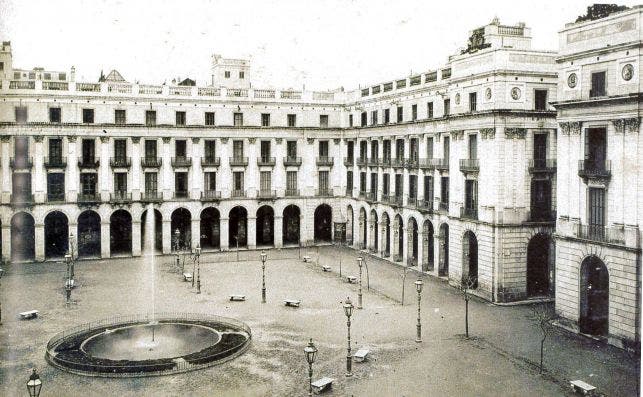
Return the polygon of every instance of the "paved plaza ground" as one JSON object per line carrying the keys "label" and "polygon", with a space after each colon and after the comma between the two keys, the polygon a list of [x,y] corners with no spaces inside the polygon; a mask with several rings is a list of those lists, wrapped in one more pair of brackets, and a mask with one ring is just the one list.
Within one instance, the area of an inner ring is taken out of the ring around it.
{"label": "paved plaza ground", "polygon": [[[26,395],[25,383],[33,366],[37,368],[43,381],[42,396],[111,395],[297,396],[306,395],[308,371],[303,349],[312,337],[319,351],[314,368],[314,379],[326,376],[336,379],[328,395],[341,396],[570,396],[569,379],[583,379],[608,396],[635,396],[639,387],[639,359],[623,351],[556,328],[546,342],[545,375],[538,372],[540,333],[529,306],[497,306],[474,298],[470,304],[470,339],[464,338],[464,305],[461,295],[444,281],[426,276],[422,299],[423,343],[415,343],[417,297],[413,283],[418,275],[410,271],[406,277],[405,304],[401,306],[402,268],[367,255],[369,291],[364,273],[364,309],[354,311],[352,322],[353,349],[366,346],[372,350],[369,362],[353,364],[354,377],[345,378],[346,344],[346,318],[341,305],[348,295],[356,304],[358,287],[339,277],[340,261],[343,275],[358,275],[355,250],[330,247],[301,249],[301,255],[312,253],[313,263],[302,263],[299,249],[268,250],[267,271],[267,304],[261,304],[261,264],[258,251],[244,251],[223,253],[203,253],[201,271],[202,293],[198,296],[171,263],[172,257],[156,256],[154,265],[146,258],[81,261],[76,266],[77,287],[72,294],[73,304],[66,306],[63,287],[66,271],[65,264],[52,262],[9,266],[1,281],[2,321],[0,328],[0,396]],[[76,376],[49,366],[43,357],[48,339],[66,328],[120,314],[151,312],[153,291],[156,311],[206,313],[236,318],[251,326],[253,342],[249,350],[237,359],[207,369],[184,374],[145,378],[111,379]],[[40,310],[39,318],[28,321],[20,320],[17,313],[32,309]],[[287,308],[281,301],[286,298],[302,299],[301,308]],[[229,302],[230,293],[246,294],[247,302]],[[322,272],[321,265],[332,266],[332,273]]]}

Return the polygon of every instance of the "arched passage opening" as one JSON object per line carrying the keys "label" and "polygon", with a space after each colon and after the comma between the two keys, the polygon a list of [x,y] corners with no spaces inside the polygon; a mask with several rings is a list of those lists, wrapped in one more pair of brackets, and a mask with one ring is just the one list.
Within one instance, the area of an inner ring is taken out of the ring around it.
{"label": "arched passage opening", "polygon": [[550,292],[550,250],[551,240],[549,236],[539,233],[532,237],[528,244],[527,257],[527,295],[531,297],[538,296],[547,296]]}
{"label": "arched passage opening", "polygon": [[439,258],[439,267],[438,272],[439,276],[448,276],[449,272],[449,228],[448,224],[444,223],[440,225],[439,234],[440,245]]}
{"label": "arched passage opening", "polygon": [[200,247],[208,249],[215,249],[220,247],[220,213],[216,208],[210,207],[202,210],[200,217]]}
{"label": "arched passage opening", "polygon": [[[160,211],[156,209],[153,209],[154,217],[154,250],[157,252],[162,252],[162,215]],[[141,246],[144,251],[149,248],[150,237],[147,236],[148,230],[148,221],[147,216],[150,210],[145,210],[141,216]]]}
{"label": "arched passage opening", "polygon": [[79,257],[99,257],[101,253],[101,220],[99,214],[91,210],[87,210],[82,212],[78,218],[77,232],[78,244],[78,253]]}
{"label": "arched passage opening", "polygon": [[477,239],[474,233],[470,231],[466,231],[463,237],[463,275],[463,280],[465,280],[468,276],[472,282],[471,288],[476,289],[478,286],[478,246]]}
{"label": "arched passage opening", "polygon": [[423,222],[423,246],[422,271],[434,271],[434,231],[432,223],[428,219]]}
{"label": "arched passage opening", "polygon": [[397,250],[394,254],[394,261],[398,262],[403,260],[404,235],[404,227],[402,219],[400,215],[396,215],[394,223],[395,228],[394,229],[394,237],[397,243]]}
{"label": "arched passage opening", "polygon": [[238,246],[243,247],[247,246],[247,211],[244,207],[236,206],[230,210],[229,217],[229,246],[234,247]]}
{"label": "arched passage opening", "polygon": [[607,336],[609,329],[608,325],[609,305],[609,273],[603,261],[596,256],[592,255],[584,259],[581,265],[580,298],[580,311],[579,328],[582,333],[599,336]]}
{"label": "arched passage opening", "polygon": [[132,217],[128,211],[120,209],[110,215],[110,249],[111,255],[126,254],[132,254]]}
{"label": "arched passage opening", "polygon": [[366,249],[368,245],[367,232],[368,227],[367,226],[367,218],[365,209],[362,207],[361,209],[360,207],[359,218],[359,222],[361,238],[360,247],[362,249]]}
{"label": "arched passage opening", "polygon": [[289,205],[283,209],[283,244],[294,244],[299,245],[300,239],[300,209],[295,205]]}
{"label": "arched passage opening", "polygon": [[383,227],[384,227],[383,234],[384,239],[382,248],[384,257],[389,257],[391,252],[390,245],[391,230],[390,225],[390,221],[389,217],[387,213],[383,213],[382,219]]}
{"label": "arched passage opening", "polygon": [[48,213],[44,220],[45,240],[45,258],[62,258],[68,251],[68,237],[69,239],[68,221],[67,216],[63,213],[59,211],[55,211]]}
{"label": "arched passage opening", "polygon": [[379,231],[378,233],[379,227],[378,218],[377,214],[375,210],[371,210],[370,217],[370,225],[369,227],[371,231],[372,236],[370,240],[371,240],[372,244],[369,250],[376,253],[379,249]]}
{"label": "arched passage opening", "polygon": [[419,249],[419,239],[418,226],[417,221],[412,216],[409,220],[407,229],[409,234],[408,239],[408,245],[409,243],[408,252],[408,266],[417,266],[418,261]]}
{"label": "arched passage opening", "polygon": [[328,242],[332,241],[332,210],[330,206],[326,204],[321,204],[315,209],[314,216],[314,240],[317,242]]}
{"label": "arched passage opening", "polygon": [[[180,250],[191,249],[191,214],[186,208],[178,208],[171,213],[171,226],[172,236],[174,240],[172,246],[173,250],[179,249]],[[179,233],[176,233],[177,229]]]}
{"label": "arched passage opening", "polygon": [[30,214],[23,212],[19,212],[14,215],[11,220],[11,259],[16,262],[25,261],[30,261],[35,259],[35,224],[34,219]]}
{"label": "arched passage opening", "polygon": [[353,209],[351,205],[348,205],[347,210],[347,231],[346,236],[348,246],[353,244],[354,228],[354,218]]}
{"label": "arched passage opening", "polygon": [[256,245],[274,245],[274,212],[273,208],[267,205],[264,205],[259,208],[256,213]]}

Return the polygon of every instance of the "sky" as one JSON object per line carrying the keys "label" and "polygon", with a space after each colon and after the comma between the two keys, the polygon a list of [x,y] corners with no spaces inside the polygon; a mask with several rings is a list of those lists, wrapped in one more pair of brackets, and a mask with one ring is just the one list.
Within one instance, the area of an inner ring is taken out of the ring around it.
{"label": "sky", "polygon": [[[124,0],[107,1],[71,0],[63,1],[41,0],[22,1],[0,0],[0,40],[12,42],[14,67],[28,69],[38,66],[57,71],[68,71],[72,65],[76,67],[77,81],[96,81],[102,69],[106,73],[115,68],[130,82],[160,84],[178,77],[196,79],[198,85],[209,85],[211,57],[213,52],[228,57],[251,58],[254,87],[263,88],[350,89],[433,69],[445,64],[449,56],[466,46],[470,30],[485,25],[497,16],[502,24],[511,25],[524,21],[532,30],[532,48],[556,51],[558,44],[558,31],[584,13],[590,3],[576,0],[506,1],[352,0],[240,0],[146,1]],[[626,1],[618,4],[636,5]]]}

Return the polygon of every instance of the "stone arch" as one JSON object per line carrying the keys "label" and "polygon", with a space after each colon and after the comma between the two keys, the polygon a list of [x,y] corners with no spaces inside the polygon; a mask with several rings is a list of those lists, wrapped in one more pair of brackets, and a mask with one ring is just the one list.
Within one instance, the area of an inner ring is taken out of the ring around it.
{"label": "stone arch", "polygon": [[258,246],[263,245],[274,245],[274,210],[271,206],[267,205],[263,205],[257,209],[256,216],[256,243]]}
{"label": "stone arch", "polygon": [[439,239],[440,243],[439,252],[439,259],[438,276],[449,276],[449,246],[450,234],[449,227],[448,223],[445,222],[440,225],[439,232]]}
{"label": "stone arch", "polygon": [[101,218],[99,214],[92,210],[84,210],[78,217],[77,225],[78,257],[99,257],[101,253]]}
{"label": "stone arch", "polygon": [[35,221],[33,216],[26,212],[17,212],[11,219],[11,260],[15,262],[30,261],[35,260]]}
{"label": "stone arch", "polygon": [[247,224],[248,220],[247,216],[248,212],[243,206],[235,206],[229,211],[229,246],[234,247],[238,245],[240,247],[247,247]]}
{"label": "stone arch", "polygon": [[549,296],[552,290],[552,286],[550,274],[552,273],[550,266],[552,262],[552,245],[551,238],[548,234],[540,233],[536,233],[529,241],[527,248],[526,286],[527,296],[531,297],[540,296]]}
{"label": "stone arch", "polygon": [[282,222],[283,220],[282,234],[283,232],[283,240],[282,238],[284,244],[295,244],[299,245],[300,241],[300,226],[301,212],[298,206],[291,204],[284,208]]}
{"label": "stone arch", "polygon": [[423,246],[422,265],[422,271],[434,271],[434,230],[433,225],[429,219],[425,219],[422,228],[422,242]]}
{"label": "stone arch", "polygon": [[592,335],[601,336],[607,336],[609,332],[609,273],[605,262],[595,255],[589,255],[582,260],[580,268],[580,309],[579,324],[580,332]]}
{"label": "stone arch", "polygon": [[370,213],[370,217],[369,219],[370,223],[369,228],[371,232],[372,237],[370,238],[371,242],[371,247],[369,247],[372,252],[378,252],[379,248],[379,221],[378,216],[376,210],[372,208]]}
{"label": "stone arch", "polygon": [[187,208],[179,207],[173,211],[170,218],[171,222],[171,230],[173,242],[171,249],[174,250],[189,250],[192,246],[191,223],[192,217],[191,213]]}
{"label": "stone arch", "polygon": [[63,258],[69,249],[69,223],[67,215],[60,211],[51,211],[44,217],[45,241],[45,258]]}
{"label": "stone arch", "polygon": [[215,249],[220,247],[220,213],[218,209],[214,207],[207,207],[202,210],[200,214],[200,247],[208,249]]}
{"label": "stone arch", "polygon": [[329,242],[332,241],[332,209],[329,205],[324,203],[319,205],[315,210],[314,215],[314,240],[317,241]]}
{"label": "stone arch", "polygon": [[110,219],[110,251],[112,256],[120,254],[124,254],[131,255],[132,251],[132,217],[130,213],[123,209],[118,209],[111,214]]}
{"label": "stone arch", "polygon": [[463,281],[470,277],[472,284],[471,288],[476,289],[478,286],[478,241],[476,236],[472,230],[466,230],[463,235],[462,240],[462,279]]}
{"label": "stone arch", "polygon": [[404,223],[402,218],[400,214],[396,214],[394,220],[393,224],[394,244],[394,261],[399,262],[403,260],[404,235]]}

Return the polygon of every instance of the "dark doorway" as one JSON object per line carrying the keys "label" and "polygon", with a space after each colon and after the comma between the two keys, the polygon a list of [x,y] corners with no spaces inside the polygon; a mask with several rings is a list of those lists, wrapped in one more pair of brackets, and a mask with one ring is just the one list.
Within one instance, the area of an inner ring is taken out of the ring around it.
{"label": "dark doorway", "polygon": [[232,209],[229,214],[229,245],[231,248],[236,246],[243,247],[247,247],[247,211],[244,207],[237,206]]}
{"label": "dark doorway", "polygon": [[463,237],[463,265],[467,267],[463,271],[463,278],[465,281],[467,277],[471,278],[472,282],[471,288],[476,289],[478,286],[478,246],[476,236],[471,231],[467,231]]}
{"label": "dark doorway", "polygon": [[366,249],[368,244],[367,233],[367,225],[366,212],[364,208],[361,208],[360,211],[359,220],[360,226],[361,240],[361,244],[360,248],[362,249]]}
{"label": "dark doorway", "polygon": [[44,221],[45,237],[45,258],[63,258],[69,249],[68,242],[69,235],[68,226],[68,220],[66,215],[59,211],[53,211],[46,216]]}
{"label": "dark doorway", "polygon": [[35,259],[35,224],[34,219],[30,214],[23,212],[13,215],[11,222],[11,259],[16,262],[25,261],[30,261]]}
{"label": "dark doorway", "polygon": [[314,215],[314,240],[322,242],[330,242],[332,239],[332,210],[330,206],[326,204],[322,204],[316,208]]}
{"label": "dark doorway", "polygon": [[256,245],[274,245],[274,210],[269,206],[262,206],[257,210],[256,217]]}
{"label": "dark doorway", "polygon": [[440,226],[439,233],[440,244],[439,259],[439,263],[438,276],[448,276],[449,272],[449,228],[448,224],[444,223]]}
{"label": "dark doorway", "polygon": [[434,232],[432,223],[428,220],[425,220],[423,227],[423,252],[422,271],[433,271],[434,267]]}
{"label": "dark doorway", "polygon": [[100,216],[95,211],[87,210],[79,215],[77,228],[78,248],[78,253],[79,257],[100,257],[101,253],[101,223]]}
{"label": "dark doorway", "polygon": [[394,256],[394,261],[403,261],[403,254],[404,234],[403,221],[398,214],[396,217],[397,228],[395,231],[397,239],[398,239],[397,243],[397,251]]}
{"label": "dark doorway", "polygon": [[347,225],[346,238],[348,246],[353,244],[354,226],[354,220],[353,209],[351,205],[348,205],[347,210]]}
{"label": "dark doorway", "polygon": [[527,256],[527,295],[531,297],[536,296],[544,296],[549,295],[550,290],[549,271],[550,249],[550,238],[542,234],[536,234],[529,242]]}
{"label": "dark doorway", "polygon": [[299,244],[300,240],[300,210],[297,206],[293,205],[289,205],[284,209],[283,214],[283,244]]}
{"label": "dark doorway", "polygon": [[372,247],[369,247],[371,251],[376,252],[378,251],[379,247],[378,218],[377,214],[374,209],[373,211],[372,209],[370,216],[371,227],[372,233],[373,234],[371,239],[373,243]]}
{"label": "dark doorway", "polygon": [[201,212],[200,227],[200,246],[203,248],[220,248],[220,212],[215,208],[210,207],[205,209]]}
{"label": "dark doorway", "polygon": [[410,239],[409,244],[410,244],[409,249],[409,266],[417,266],[418,260],[418,227],[417,223],[414,218],[410,218],[409,223],[410,232],[409,235]]}
{"label": "dark doorway", "polygon": [[[187,250],[191,249],[191,214],[186,208],[177,208],[171,215],[171,231],[173,239],[172,249]],[[177,235],[177,229],[179,233]]]}
{"label": "dark doorway", "polygon": [[112,214],[110,218],[110,249],[111,255],[126,254],[132,255],[132,218],[128,211],[120,209]]}
{"label": "dark doorway", "polygon": [[[162,252],[162,215],[158,209],[154,209],[154,252]],[[150,236],[147,236],[148,222],[147,215],[149,210],[145,210],[141,216],[141,246],[143,253],[149,253],[149,242]]]}
{"label": "dark doorway", "polygon": [[589,256],[581,263],[580,304],[580,315],[579,326],[582,333],[599,336],[608,336],[609,294],[609,275],[605,265],[597,256]]}

